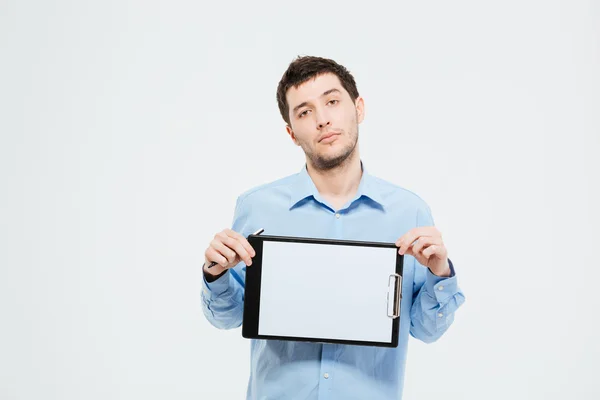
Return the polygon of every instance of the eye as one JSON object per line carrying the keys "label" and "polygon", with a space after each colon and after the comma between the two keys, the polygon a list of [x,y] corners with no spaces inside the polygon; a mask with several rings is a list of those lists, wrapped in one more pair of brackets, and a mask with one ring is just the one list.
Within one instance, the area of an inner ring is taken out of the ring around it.
{"label": "eye", "polygon": [[330,103],[335,104],[336,104],[340,101],[339,100],[333,99],[329,101],[328,104]]}
{"label": "eye", "polygon": [[298,117],[301,118],[307,114],[310,110],[305,110],[299,114]]}

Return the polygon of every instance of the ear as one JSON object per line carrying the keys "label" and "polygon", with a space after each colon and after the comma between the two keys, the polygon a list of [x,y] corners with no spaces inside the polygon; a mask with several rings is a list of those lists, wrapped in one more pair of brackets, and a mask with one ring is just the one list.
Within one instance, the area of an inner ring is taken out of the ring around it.
{"label": "ear", "polygon": [[289,125],[286,125],[286,130],[289,135],[294,143],[295,144],[298,146],[299,146],[299,144],[292,129]]}
{"label": "ear", "polygon": [[359,124],[364,120],[365,112],[364,104],[364,100],[363,98],[359,96],[355,101],[355,105],[357,114],[357,123]]}

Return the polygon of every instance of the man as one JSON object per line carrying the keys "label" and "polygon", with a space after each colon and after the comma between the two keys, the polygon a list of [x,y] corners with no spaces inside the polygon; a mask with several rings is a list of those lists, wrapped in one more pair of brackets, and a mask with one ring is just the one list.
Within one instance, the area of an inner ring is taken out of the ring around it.
{"label": "man", "polygon": [[[464,297],[457,285],[455,274],[440,232],[434,227],[430,208],[421,198],[409,191],[370,175],[359,157],[358,126],[364,119],[364,100],[359,96],[354,79],[347,69],[332,60],[309,56],[299,57],[290,64],[278,85],[277,100],[289,136],[305,153],[306,163],[298,173],[252,189],[238,197],[235,209],[233,227],[216,234],[205,253],[202,301],[205,316],[216,328],[229,329],[238,327],[242,324],[245,273],[255,253],[245,237],[262,227],[270,235],[395,242],[404,258],[403,293],[413,293],[402,299],[399,344],[397,348],[391,348],[269,340],[251,340],[251,372],[247,394],[247,399],[400,399],[402,394],[408,335],[428,343],[437,340],[452,323],[456,309],[464,302]],[[219,264],[206,268],[213,261]]]}

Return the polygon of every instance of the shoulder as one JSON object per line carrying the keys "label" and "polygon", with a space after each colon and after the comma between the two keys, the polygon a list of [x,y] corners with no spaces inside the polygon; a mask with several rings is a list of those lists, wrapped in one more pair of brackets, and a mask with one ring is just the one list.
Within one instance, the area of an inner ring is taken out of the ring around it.
{"label": "shoulder", "polygon": [[295,173],[270,182],[255,186],[242,192],[237,199],[237,207],[243,205],[258,201],[262,202],[270,200],[272,201],[285,197],[289,197],[289,191],[290,185],[294,182],[299,173]]}
{"label": "shoulder", "polygon": [[401,208],[409,207],[413,209],[429,211],[429,206],[425,200],[419,195],[413,191],[395,183],[383,179],[376,176],[370,175],[374,185],[387,205],[392,208],[402,207]]}

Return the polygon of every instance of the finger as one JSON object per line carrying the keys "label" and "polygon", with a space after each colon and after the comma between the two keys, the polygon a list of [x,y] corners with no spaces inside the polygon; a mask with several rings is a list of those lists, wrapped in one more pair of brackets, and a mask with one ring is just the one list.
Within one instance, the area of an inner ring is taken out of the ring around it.
{"label": "finger", "polygon": [[446,256],[445,247],[441,245],[432,245],[428,247],[422,252],[422,253],[425,258],[428,259],[432,256],[435,256],[442,259],[447,257]]}
{"label": "finger", "polygon": [[225,245],[234,251],[240,258],[242,260],[248,265],[252,264],[251,258],[249,254],[243,246],[240,241],[227,235],[227,234],[223,232],[222,235],[219,236]]}
{"label": "finger", "polygon": [[420,237],[424,237],[433,236],[427,234],[430,230],[423,230],[420,228],[415,228],[408,232],[397,241],[396,244],[401,250],[402,254]]}
{"label": "finger", "polygon": [[[404,254],[405,255],[409,255],[414,257],[416,261],[423,265],[426,265],[427,263],[427,259],[424,257],[423,257],[422,253],[415,253],[412,248],[408,248]],[[399,252],[400,254],[400,249]]]}
{"label": "finger", "polygon": [[412,249],[413,253],[418,253],[423,249],[428,246],[434,244],[438,245],[442,243],[441,238],[437,237],[427,236],[426,237],[422,237],[418,238],[416,242],[413,244]]}
{"label": "finger", "polygon": [[411,229],[402,236],[395,242],[398,247],[403,243],[408,244],[413,242],[417,237],[422,236],[442,236],[438,229],[434,226],[426,226],[422,227],[416,227]]}
{"label": "finger", "polygon": [[218,238],[213,240],[210,245],[218,252],[226,258],[229,264],[237,262],[236,261],[237,253],[223,242],[221,238]]}
{"label": "finger", "polygon": [[407,247],[419,237],[422,232],[421,233],[421,228],[413,228],[407,232],[397,240],[395,244],[403,250],[406,250]]}
{"label": "finger", "polygon": [[224,268],[227,268],[228,264],[229,264],[227,260],[224,256],[211,246],[205,253],[205,256],[207,260],[212,262],[216,262]]}
{"label": "finger", "polygon": [[404,250],[400,249],[399,248],[398,253],[402,255],[415,256],[412,250],[413,249],[409,247],[409,248],[404,251]]}
{"label": "finger", "polygon": [[422,253],[425,258],[428,259],[439,250],[439,246],[435,245],[432,245],[428,247]]}
{"label": "finger", "polygon": [[246,250],[251,257],[255,257],[256,256],[256,252],[245,237],[239,233],[230,229],[226,229],[224,232],[229,236],[234,238],[241,242],[242,245]]}
{"label": "finger", "polygon": [[239,240],[230,237],[227,242],[227,245],[234,250],[235,250],[238,255],[245,263],[248,266],[252,264],[252,259],[250,255],[250,254]]}

